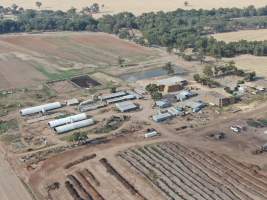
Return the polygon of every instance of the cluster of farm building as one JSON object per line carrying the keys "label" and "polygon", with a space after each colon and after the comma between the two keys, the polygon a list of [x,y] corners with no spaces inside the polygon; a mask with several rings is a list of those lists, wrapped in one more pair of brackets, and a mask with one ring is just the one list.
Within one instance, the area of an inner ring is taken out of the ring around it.
{"label": "cluster of farm building", "polygon": [[[61,102],[55,102],[37,106],[21,109],[20,112],[21,116],[26,117],[31,117],[37,114],[48,115],[58,109],[69,106],[74,108],[78,113],[68,116],[64,116],[57,119],[52,119],[48,123],[48,125],[55,133],[60,134],[87,127],[94,125],[96,121],[93,116],[87,115],[91,111],[101,109],[107,107],[112,107],[118,112],[125,113],[129,112],[133,113],[143,109],[142,105],[142,101],[151,101],[151,108],[154,112],[150,120],[156,123],[160,123],[178,117],[182,117],[188,115],[188,114],[201,113],[204,108],[210,106],[224,107],[237,102],[239,99],[226,93],[221,93],[215,90],[202,91],[202,89],[194,87],[188,80],[179,76],[174,76],[157,80],[152,80],[151,83],[156,84],[162,94],[162,98],[158,100],[152,100],[149,95],[144,86],[142,87],[138,86],[125,89],[118,90],[112,93],[101,94],[95,95],[88,99],[81,101],[77,97]],[[244,85],[238,89],[239,96],[245,95],[248,91],[259,92],[263,92],[266,90],[262,87],[260,88],[250,84]],[[155,135],[155,131],[153,130],[148,134]],[[77,86],[84,87],[79,85]]]}

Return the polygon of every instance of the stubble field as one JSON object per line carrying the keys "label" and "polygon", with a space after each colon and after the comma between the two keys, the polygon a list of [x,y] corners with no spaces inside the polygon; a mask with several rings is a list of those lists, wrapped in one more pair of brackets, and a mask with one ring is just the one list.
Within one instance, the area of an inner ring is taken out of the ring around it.
{"label": "stubble field", "polygon": [[253,41],[260,41],[267,40],[267,29],[261,29],[257,30],[245,30],[234,32],[220,33],[212,35],[214,38],[220,41],[224,41],[228,43],[229,42],[234,42],[242,40]]}
{"label": "stubble field", "polygon": [[[185,8],[184,4],[184,0],[171,0],[165,1],[155,0],[152,4],[150,0],[141,0],[143,1],[135,0],[115,0],[117,1],[111,0],[96,0],[92,1],[84,0],[56,0],[58,1],[52,0],[46,0],[41,2],[43,3],[42,7],[44,9],[51,9],[56,10],[58,9],[67,10],[72,7],[80,9],[91,4],[95,2],[105,6],[102,12],[111,14],[112,13],[116,13],[125,11],[132,12],[137,15],[145,12],[158,11],[162,10],[165,11],[170,11],[174,10],[178,8]],[[188,9],[197,9],[202,8],[207,9],[223,7],[243,7],[247,6],[252,5],[259,7],[266,5],[266,0],[248,0],[236,1],[226,0],[216,1],[200,0],[202,1],[196,0],[191,0],[187,2],[189,2],[189,6],[185,7]],[[35,4],[36,0],[2,0],[1,4],[5,6],[9,6],[14,3],[20,6],[27,8],[36,8]]]}

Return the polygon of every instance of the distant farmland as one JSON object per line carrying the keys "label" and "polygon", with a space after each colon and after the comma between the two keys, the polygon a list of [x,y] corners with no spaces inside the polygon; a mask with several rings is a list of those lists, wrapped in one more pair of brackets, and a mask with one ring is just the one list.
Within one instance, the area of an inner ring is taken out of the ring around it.
{"label": "distant farmland", "polygon": [[[135,14],[140,14],[145,12],[158,11],[170,11],[178,9],[176,8],[197,9],[202,8],[207,9],[223,7],[240,7],[240,8],[251,5],[255,5],[257,7],[265,6],[267,3],[265,0],[234,0],[236,1],[228,0],[215,1],[205,0],[188,0],[189,5],[186,8],[184,5],[185,0],[167,0],[169,1],[154,0],[153,3],[149,0],[96,0],[92,1],[84,0],[45,0],[40,2],[43,2],[42,9],[48,9],[59,10],[57,9],[67,10],[73,7],[80,9],[91,4],[95,2],[101,4],[99,5],[104,5],[103,14],[109,14],[121,12],[126,11],[132,12]],[[20,6],[27,8],[36,8],[35,4],[36,0],[2,0],[1,4],[5,6],[10,6],[14,3]]]}
{"label": "distant farmland", "polygon": [[146,61],[158,57],[158,52],[117,38],[117,37],[108,34],[100,33],[68,33],[50,33],[31,35],[27,34],[19,35],[5,35],[0,37],[0,89],[19,87],[25,87],[41,81],[68,77],[76,73],[81,70],[93,70],[102,67],[118,66],[118,57],[123,58],[129,64],[133,64]]}
{"label": "distant farmland", "polygon": [[232,42],[239,41],[243,39],[243,40],[252,41],[260,41],[267,40],[267,29],[261,29],[257,30],[246,30],[234,32],[220,33],[212,35],[212,36],[218,40],[228,42]]}

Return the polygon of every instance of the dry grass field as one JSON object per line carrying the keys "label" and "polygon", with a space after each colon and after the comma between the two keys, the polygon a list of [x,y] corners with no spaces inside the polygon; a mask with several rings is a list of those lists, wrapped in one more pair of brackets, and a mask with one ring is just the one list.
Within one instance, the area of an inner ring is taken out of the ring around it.
{"label": "dry grass field", "polygon": [[118,66],[118,58],[121,57],[129,64],[136,64],[158,58],[158,51],[140,46],[117,38],[117,37],[108,34],[100,33],[50,33],[31,35],[27,34],[15,35],[4,35],[0,37],[0,89],[3,89],[17,87],[25,87],[44,80],[50,80],[67,77],[82,70],[88,71],[92,71],[99,68],[114,66]]}
{"label": "dry grass field", "polygon": [[236,63],[239,68],[250,71],[256,71],[258,75],[263,77],[267,77],[267,57],[260,57],[249,55],[242,55],[237,57],[229,59],[224,59],[228,61],[231,60],[232,60]]}
{"label": "dry grass field", "polygon": [[245,30],[234,32],[220,33],[212,35],[212,36],[218,40],[228,42],[233,42],[242,40],[255,41],[260,41],[267,40],[267,29],[262,29],[258,30]]}
{"label": "dry grass field", "polygon": [[[140,14],[145,12],[156,11],[161,11],[159,10],[167,11],[174,10],[178,8],[185,8],[184,4],[184,0],[171,0],[165,1],[157,0],[153,1],[147,0],[96,0],[92,1],[84,0],[42,0],[43,5],[42,8],[45,9],[52,9],[56,10],[59,9],[66,10],[73,7],[80,9],[91,4],[95,2],[99,3],[100,5],[104,4],[105,6],[103,10],[104,13],[116,13],[124,11],[128,11],[132,12],[136,14]],[[244,7],[250,5],[254,5],[258,7],[266,5],[267,2],[264,0],[244,0],[240,1],[222,0],[218,1],[200,0],[202,1],[196,0],[189,0],[189,5],[186,9],[193,9],[203,8],[207,9],[223,7]],[[5,6],[9,6],[14,3],[20,6],[27,8],[36,8],[35,4],[36,0],[2,0],[1,4]]]}

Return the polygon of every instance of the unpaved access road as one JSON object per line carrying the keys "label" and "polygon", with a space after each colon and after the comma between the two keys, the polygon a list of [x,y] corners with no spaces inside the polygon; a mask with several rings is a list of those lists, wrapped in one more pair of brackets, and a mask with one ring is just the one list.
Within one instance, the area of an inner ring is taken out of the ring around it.
{"label": "unpaved access road", "polygon": [[11,168],[9,164],[5,159],[5,155],[3,151],[0,146],[0,200],[32,200],[32,198],[20,180],[16,175]]}

